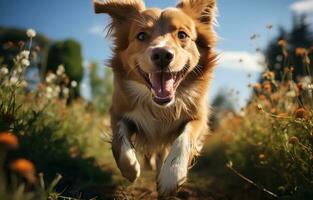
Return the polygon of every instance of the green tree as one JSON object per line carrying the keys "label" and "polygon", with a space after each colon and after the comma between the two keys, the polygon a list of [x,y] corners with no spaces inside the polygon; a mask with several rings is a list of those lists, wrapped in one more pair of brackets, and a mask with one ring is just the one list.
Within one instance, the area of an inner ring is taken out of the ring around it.
{"label": "green tree", "polygon": [[90,81],[92,96],[92,102],[95,107],[99,110],[104,113],[107,113],[109,109],[111,102],[113,90],[113,74],[111,69],[107,68],[105,69],[103,77],[99,76],[99,67],[97,63],[93,61],[90,65]]}
{"label": "green tree", "polygon": [[[65,69],[65,73],[68,75],[71,80],[75,80],[78,84],[80,83],[83,77],[83,68],[82,63],[83,61],[80,44],[76,41],[72,39],[68,39],[68,40],[56,42],[51,45],[48,55],[46,71],[44,72],[46,73],[50,71],[55,72],[60,64],[63,64]],[[75,87],[77,88],[75,91],[76,96],[80,94],[78,88],[80,87]]]}

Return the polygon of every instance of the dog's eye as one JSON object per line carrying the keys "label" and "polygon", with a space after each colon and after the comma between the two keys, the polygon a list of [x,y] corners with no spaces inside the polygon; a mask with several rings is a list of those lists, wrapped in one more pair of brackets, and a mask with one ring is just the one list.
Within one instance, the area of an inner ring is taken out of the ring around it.
{"label": "dog's eye", "polygon": [[141,32],[137,34],[137,39],[140,41],[146,41],[148,38],[148,34],[144,32]]}
{"label": "dog's eye", "polygon": [[188,37],[188,35],[183,31],[179,31],[178,34],[178,38],[182,40]]}

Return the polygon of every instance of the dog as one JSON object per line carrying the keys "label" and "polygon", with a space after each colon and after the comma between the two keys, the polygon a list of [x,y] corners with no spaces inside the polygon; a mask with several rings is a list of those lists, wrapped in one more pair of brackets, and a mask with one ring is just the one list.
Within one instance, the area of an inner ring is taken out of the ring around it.
{"label": "dog", "polygon": [[167,8],[162,10],[157,8],[145,8],[144,2],[140,0],[109,0],[105,1],[93,0],[95,13],[107,13],[113,21],[109,25],[109,33],[113,40],[113,55],[110,61],[114,76],[114,89],[112,103],[110,111],[112,133],[112,151],[118,167],[124,177],[133,182],[140,176],[141,168],[137,158],[135,149],[147,156],[155,155],[157,172],[157,190],[160,197],[174,195],[186,180],[188,170],[195,156],[199,155],[202,148],[205,136],[209,134],[208,117],[210,112],[208,104],[208,92],[217,56],[214,49],[217,41],[217,37],[214,28],[216,16],[216,0],[183,0],[174,7]]}

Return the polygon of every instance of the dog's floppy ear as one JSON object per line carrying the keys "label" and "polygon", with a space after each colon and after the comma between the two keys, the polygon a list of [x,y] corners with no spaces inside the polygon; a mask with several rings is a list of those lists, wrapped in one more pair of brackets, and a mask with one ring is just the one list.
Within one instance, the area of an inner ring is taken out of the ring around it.
{"label": "dog's floppy ear", "polygon": [[126,20],[131,16],[140,12],[144,10],[145,6],[142,0],[108,0],[103,2],[98,0],[94,0],[93,3],[94,3],[94,7],[95,13],[106,13],[108,14],[115,20],[121,21]]}
{"label": "dog's floppy ear", "polygon": [[115,40],[115,44],[118,49],[123,49],[127,48],[128,44],[128,34],[130,29],[131,23],[135,18],[139,16],[141,12],[146,8],[142,0],[108,0],[103,2],[98,0],[93,0],[94,7],[95,13],[105,13],[111,16],[112,22],[108,27],[108,35],[112,35]]}
{"label": "dog's floppy ear", "polygon": [[182,1],[178,3],[176,7],[179,8],[185,13],[191,17],[195,20],[203,24],[207,24],[210,25],[215,21],[216,7],[216,0],[182,0]]}

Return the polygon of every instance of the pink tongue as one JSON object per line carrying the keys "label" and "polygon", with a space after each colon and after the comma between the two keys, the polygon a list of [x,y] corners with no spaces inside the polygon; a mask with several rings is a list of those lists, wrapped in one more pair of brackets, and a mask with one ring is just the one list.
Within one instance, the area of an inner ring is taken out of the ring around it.
{"label": "pink tongue", "polygon": [[159,72],[161,73],[153,73],[150,77],[150,81],[152,85],[152,89],[154,90],[155,94],[158,98],[165,98],[169,97],[173,95],[174,87],[174,82],[175,82],[171,74],[162,72],[164,73]]}

